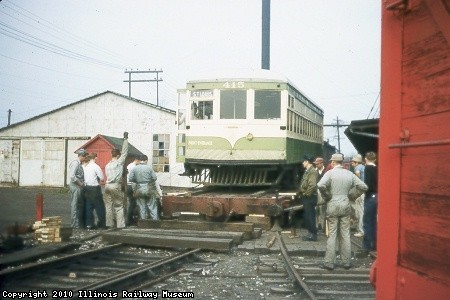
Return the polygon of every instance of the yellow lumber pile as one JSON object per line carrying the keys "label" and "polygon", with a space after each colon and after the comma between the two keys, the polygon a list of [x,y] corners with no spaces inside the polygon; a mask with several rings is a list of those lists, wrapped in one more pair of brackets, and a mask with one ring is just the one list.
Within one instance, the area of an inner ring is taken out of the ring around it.
{"label": "yellow lumber pile", "polygon": [[[66,238],[67,233],[67,228],[62,228],[61,225],[62,221],[62,217],[58,216],[43,218],[42,221],[36,221],[33,226],[33,229],[35,229],[35,239],[40,243],[56,243],[61,241]],[[71,232],[69,235],[70,236]]]}

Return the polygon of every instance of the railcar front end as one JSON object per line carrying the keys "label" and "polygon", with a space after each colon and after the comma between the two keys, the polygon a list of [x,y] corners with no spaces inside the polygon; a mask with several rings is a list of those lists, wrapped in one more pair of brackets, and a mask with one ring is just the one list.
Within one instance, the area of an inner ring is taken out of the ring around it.
{"label": "railcar front end", "polygon": [[288,186],[295,183],[302,155],[306,154],[317,155],[322,152],[323,124],[323,111],[296,88],[286,79],[266,70],[260,70],[249,75],[214,76],[204,79],[192,80],[187,83],[186,89],[179,91],[178,124],[179,133],[177,146],[178,161],[185,163],[185,175],[190,176],[193,182],[206,185],[223,186]]}

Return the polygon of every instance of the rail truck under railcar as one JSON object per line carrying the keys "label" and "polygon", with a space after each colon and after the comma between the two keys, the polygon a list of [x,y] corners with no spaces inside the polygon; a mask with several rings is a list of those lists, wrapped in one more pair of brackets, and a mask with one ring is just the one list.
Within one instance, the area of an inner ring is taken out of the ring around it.
{"label": "rail truck under railcar", "polygon": [[317,155],[322,153],[323,133],[323,110],[312,101],[291,82],[286,78],[272,71],[266,70],[234,70],[200,76],[187,82],[185,89],[179,91],[177,115],[178,128],[177,155],[178,162],[184,162],[186,176],[190,176],[193,182],[207,186],[295,186],[301,165],[301,159],[304,154]]}
{"label": "rail truck under railcar", "polygon": [[376,299],[449,299],[450,291],[450,146],[450,131],[448,127],[450,119],[450,0],[390,0],[380,2],[382,14],[381,108],[379,138],[379,163],[377,265],[376,277]]}

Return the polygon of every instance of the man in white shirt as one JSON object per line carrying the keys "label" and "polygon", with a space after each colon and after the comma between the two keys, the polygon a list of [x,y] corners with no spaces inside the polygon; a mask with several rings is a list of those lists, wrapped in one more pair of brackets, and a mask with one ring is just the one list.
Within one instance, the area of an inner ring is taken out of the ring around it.
{"label": "man in white shirt", "polygon": [[[103,228],[106,226],[105,221],[105,209],[102,192],[101,188],[100,183],[104,181],[104,176],[102,171],[100,167],[96,164],[97,154],[92,152],[89,156],[89,162],[85,165],[84,169],[85,183],[86,184],[85,189],[85,221],[87,229],[93,229],[98,226],[98,227]],[[94,210],[97,216],[98,222],[97,226],[95,225],[94,220],[94,216],[93,214]]]}

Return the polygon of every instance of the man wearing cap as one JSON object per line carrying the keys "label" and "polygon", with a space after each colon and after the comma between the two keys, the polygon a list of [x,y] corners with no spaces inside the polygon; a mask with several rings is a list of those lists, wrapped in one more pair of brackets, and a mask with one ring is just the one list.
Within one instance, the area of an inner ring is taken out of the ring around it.
{"label": "man wearing cap", "polygon": [[131,171],[129,175],[129,179],[131,183],[134,183],[134,188],[136,200],[138,205],[141,219],[159,220],[158,204],[158,200],[161,196],[161,191],[157,181],[157,177],[151,165],[148,165],[148,157],[145,155],[141,155],[140,161]]}
{"label": "man wearing cap", "polygon": [[76,153],[78,156],[78,158],[72,161],[69,165],[69,179],[70,177],[69,187],[71,203],[71,228],[80,228],[84,227],[83,220],[83,212],[84,206],[82,193],[85,185],[84,176],[84,172],[81,164],[85,161],[88,154],[84,149],[79,149]]}
{"label": "man wearing cap", "polygon": [[302,238],[305,241],[317,241],[317,233],[316,222],[315,207],[317,203],[317,182],[318,174],[316,170],[313,165],[314,158],[308,155],[304,155],[302,164],[305,170],[301,181],[300,188],[298,194],[301,198],[303,204],[304,216],[305,223],[308,234]]}
{"label": "man wearing cap", "polygon": [[[316,221],[318,230],[321,230],[325,228],[325,221],[326,205],[325,201],[319,192],[318,191],[317,197],[318,197],[316,209]],[[324,165],[324,159],[321,157],[317,157],[314,162],[315,167],[318,174],[318,182],[322,178],[326,171],[327,171]]]}
{"label": "man wearing cap", "polygon": [[354,200],[367,190],[367,185],[354,174],[350,171],[342,167],[342,163],[344,159],[343,154],[337,153],[332,155],[331,160],[333,167],[330,171],[326,172],[318,184],[319,191],[327,202],[327,206],[326,213],[329,226],[329,234],[324,262],[322,267],[329,270],[333,270],[335,266],[336,252],[336,240],[339,239],[339,250],[343,265],[345,269],[351,268],[351,262],[350,220],[351,210],[350,199]]}
{"label": "man wearing cap", "polygon": [[[352,206],[354,210],[357,223],[357,232],[353,235],[357,237],[361,237],[364,235],[363,224],[364,202],[364,194],[361,195],[361,196],[357,198],[353,203],[352,201]],[[356,154],[358,155],[353,156],[351,163],[354,170],[355,175],[359,178],[364,182],[364,172],[365,168],[363,164],[362,163],[362,157],[360,154]]]}

